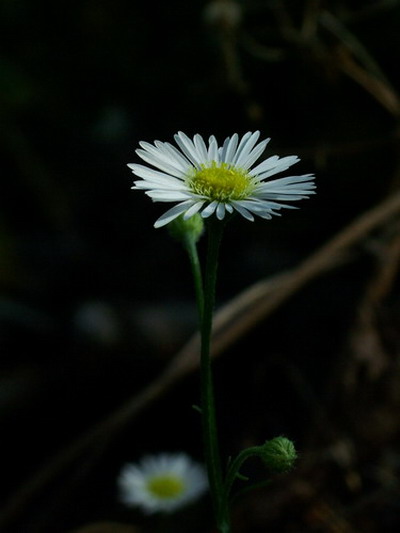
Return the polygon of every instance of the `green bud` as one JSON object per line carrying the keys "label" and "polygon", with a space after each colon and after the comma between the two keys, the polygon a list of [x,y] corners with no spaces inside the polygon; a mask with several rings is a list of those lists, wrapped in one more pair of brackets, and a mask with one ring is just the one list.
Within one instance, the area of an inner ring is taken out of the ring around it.
{"label": "green bud", "polygon": [[282,473],[290,471],[293,468],[297,455],[293,442],[285,437],[280,436],[267,441],[263,445],[259,447],[260,457],[271,472],[276,473]]}
{"label": "green bud", "polygon": [[172,237],[184,243],[189,239],[197,242],[201,236],[203,232],[204,228],[204,223],[202,217],[198,214],[196,214],[191,217],[185,221],[182,215],[176,218],[172,221],[167,226]]}

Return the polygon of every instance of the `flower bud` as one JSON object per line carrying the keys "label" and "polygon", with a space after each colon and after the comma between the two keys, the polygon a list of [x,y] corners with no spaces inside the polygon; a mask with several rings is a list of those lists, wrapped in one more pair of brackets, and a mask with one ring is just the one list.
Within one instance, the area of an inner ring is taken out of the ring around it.
{"label": "flower bud", "polygon": [[179,241],[186,243],[188,239],[197,242],[201,236],[203,232],[204,228],[204,224],[203,219],[199,214],[196,214],[189,218],[190,219],[185,220],[182,215],[175,219],[170,222],[167,226],[171,235],[172,236]]}
{"label": "flower bud", "polygon": [[290,471],[293,468],[297,455],[293,442],[285,437],[281,436],[265,442],[264,445],[260,446],[260,457],[271,472],[276,473],[282,473]]}

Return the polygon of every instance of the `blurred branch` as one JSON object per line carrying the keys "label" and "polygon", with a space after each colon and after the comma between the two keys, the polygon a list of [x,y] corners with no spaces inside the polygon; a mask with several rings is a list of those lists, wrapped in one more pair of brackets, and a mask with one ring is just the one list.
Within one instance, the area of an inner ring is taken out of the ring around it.
{"label": "blurred branch", "polygon": [[[379,64],[373,57],[367,48],[357,37],[340,19],[330,12],[321,9],[321,0],[306,0],[301,27],[297,28],[284,2],[278,2],[272,6],[279,29],[284,42],[281,47],[269,47],[258,43],[254,38],[243,33],[241,43],[248,53],[261,60],[270,62],[283,60],[290,55],[284,44],[291,44],[299,48],[302,53],[306,50],[312,51],[315,60],[327,64],[335,63],[339,69],[375,98],[387,111],[396,117],[400,116],[400,98],[395,89],[385,75]],[[224,56],[226,60],[227,71],[236,72],[236,77],[231,76],[231,80],[235,80],[239,87],[237,49],[233,55],[233,48],[229,47],[226,39]],[[328,46],[319,38],[318,30],[323,30],[335,39],[336,45]],[[387,5],[382,2],[382,7],[391,7]],[[242,72],[239,80],[243,79]],[[231,51],[228,55],[225,50]]]}
{"label": "blurred branch", "polygon": [[400,100],[397,94],[391,86],[375,76],[359,65],[345,49],[339,49],[336,55],[340,67],[345,73],[368,92],[385,108],[393,115],[397,117],[400,115]]}
{"label": "blurred branch", "polygon": [[213,29],[218,39],[222,58],[222,63],[225,70],[227,81],[234,90],[241,94],[247,93],[247,85],[244,79],[242,69],[241,63],[238,52],[237,41],[238,28],[240,26],[242,14],[240,5],[232,0],[213,0],[206,5],[204,12],[205,19]]}
{"label": "blurred branch", "polygon": [[287,299],[304,285],[327,270],[336,266],[350,249],[373,229],[377,227],[399,212],[400,208],[400,192],[388,199],[358,218],[306,260],[297,268],[272,278],[258,282],[240,294],[219,311],[215,317],[216,335],[214,342],[214,351],[218,353],[227,347],[253,327],[261,320],[270,314]]}
{"label": "blurred branch", "polygon": [[359,40],[337,17],[326,11],[325,11],[320,14],[319,19],[320,24],[340,41],[364,66],[368,71],[383,82],[389,85],[389,82],[378,64],[365,47]]}
{"label": "blurred branch", "polygon": [[359,7],[355,10],[346,9],[346,6],[341,6],[341,17],[347,21],[352,22],[362,20],[369,19],[379,13],[399,7],[399,0],[378,0],[371,4],[367,4]]}
{"label": "blurred branch", "polygon": [[257,42],[249,33],[242,32],[240,40],[240,44],[245,51],[254,57],[261,60],[269,62],[277,62],[281,61],[287,57],[287,52],[281,47],[266,46]]}
{"label": "blurred branch", "polygon": [[317,32],[319,15],[321,6],[321,0],[306,0],[305,5],[302,28],[301,29],[301,33],[304,40],[309,41],[314,38]]}
{"label": "blurred branch", "polygon": [[347,29],[345,25],[337,18],[329,12],[325,11],[319,15],[319,24],[337,38],[341,44],[336,55],[339,67],[351,78],[368,92],[384,107],[392,114],[396,116],[400,115],[400,100],[396,91],[384,74],[379,65],[372,56],[367,49],[353,33]]}
{"label": "blurred branch", "polygon": [[365,371],[366,377],[370,380],[377,380],[389,366],[392,358],[388,352],[379,318],[386,299],[393,288],[400,266],[400,225],[398,221],[389,236],[385,235],[385,240],[376,244],[376,253],[378,260],[376,272],[367,286],[364,296],[359,305],[357,320],[350,337],[351,352],[347,362],[347,370],[344,376],[344,382],[347,390],[355,389],[362,367]]}
{"label": "blurred branch", "polygon": [[[348,251],[372,231],[400,213],[400,193],[396,193],[358,218],[314,253],[298,267],[277,276],[260,281],[241,293],[215,314],[213,341],[213,356],[219,355],[243,335],[274,311],[308,282],[337,265]],[[143,390],[102,421],[91,428],[65,448],[60,451],[20,486],[5,504],[0,519],[0,529],[21,516],[22,511],[41,490],[68,467],[74,464],[93,447],[104,451],[112,439],[137,415],[166,392],[181,378],[198,367],[199,338],[197,333],[178,353],[163,373]],[[80,462],[75,468],[83,468]]]}

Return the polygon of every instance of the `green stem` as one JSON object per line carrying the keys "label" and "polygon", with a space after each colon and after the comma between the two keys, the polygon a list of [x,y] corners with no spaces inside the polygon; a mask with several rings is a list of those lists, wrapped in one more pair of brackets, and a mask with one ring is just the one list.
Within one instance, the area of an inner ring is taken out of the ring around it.
{"label": "green stem", "polygon": [[213,218],[208,221],[208,245],[205,276],[203,312],[201,322],[201,364],[202,422],[205,458],[207,466],[210,486],[210,490],[216,516],[218,528],[221,533],[230,533],[228,512],[223,485],[223,478],[219,452],[213,384],[211,366],[211,356],[210,352],[212,329],[212,322],[215,299],[215,294],[218,260],[218,254],[224,227],[224,223]]}
{"label": "green stem", "polygon": [[201,271],[201,267],[197,250],[196,239],[189,235],[185,238],[184,244],[188,254],[191,266],[194,281],[197,307],[200,324],[202,323],[203,310],[204,306],[204,295],[202,275]]}
{"label": "green stem", "polygon": [[239,472],[242,465],[247,459],[253,456],[259,456],[260,452],[260,446],[254,446],[241,451],[229,466],[229,468],[226,477],[224,486],[225,500],[228,501],[231,489],[234,482],[238,477]]}

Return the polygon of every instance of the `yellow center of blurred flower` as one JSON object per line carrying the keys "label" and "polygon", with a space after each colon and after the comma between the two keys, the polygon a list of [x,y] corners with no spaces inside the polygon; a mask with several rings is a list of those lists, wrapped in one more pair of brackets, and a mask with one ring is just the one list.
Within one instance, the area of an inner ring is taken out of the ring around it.
{"label": "yellow center of blurred flower", "polygon": [[233,167],[226,163],[219,163],[213,162],[208,166],[202,165],[200,169],[194,169],[187,179],[187,184],[194,193],[206,197],[212,201],[214,200],[222,202],[226,202],[232,200],[239,200],[245,198],[253,191],[255,182],[253,178],[243,169]]}
{"label": "yellow center of blurred flower", "polygon": [[185,485],[182,479],[176,476],[170,474],[161,475],[152,477],[147,483],[147,487],[150,493],[158,498],[163,499],[169,499],[174,498],[180,495],[185,489]]}

